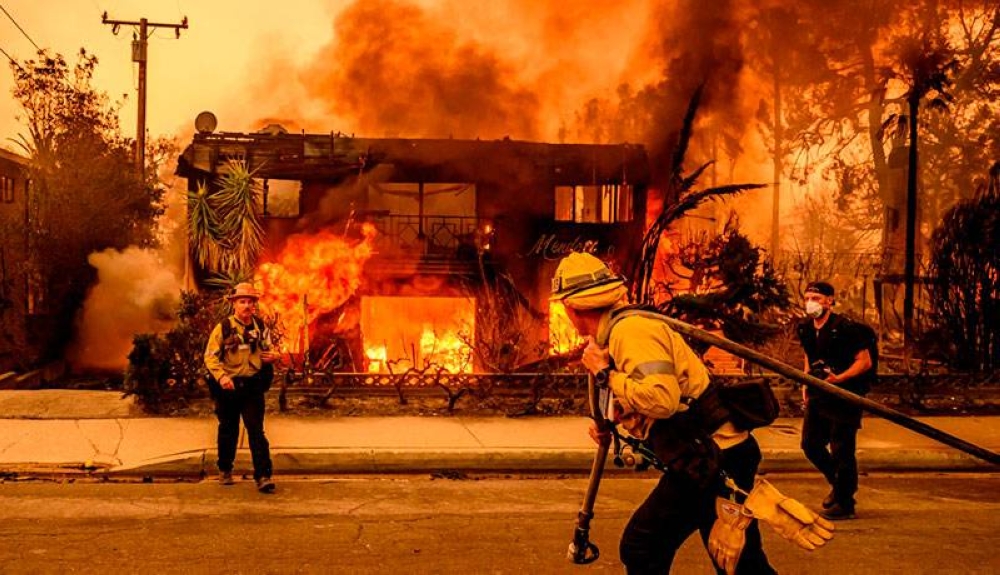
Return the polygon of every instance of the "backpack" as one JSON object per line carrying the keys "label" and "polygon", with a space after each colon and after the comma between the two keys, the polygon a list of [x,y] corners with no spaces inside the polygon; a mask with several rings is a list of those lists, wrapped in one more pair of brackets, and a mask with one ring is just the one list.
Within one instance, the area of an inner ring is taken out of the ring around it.
{"label": "backpack", "polygon": [[729,410],[731,422],[739,429],[748,431],[771,425],[777,418],[780,412],[780,405],[770,385],[769,378],[754,378],[746,380],[736,380],[723,385],[720,390],[720,396],[723,403]]}
{"label": "backpack", "polygon": [[860,334],[865,343],[865,349],[868,350],[872,365],[869,371],[864,374],[864,378],[860,378],[861,383],[857,387],[856,393],[863,395],[867,394],[870,390],[878,382],[878,365],[879,359],[878,336],[874,329],[866,323],[861,321],[848,320],[853,324]]}
{"label": "backpack", "polygon": [[[228,317],[220,322],[221,330],[220,346],[217,355],[221,361],[224,361],[226,341],[232,337],[235,330],[232,318]],[[274,367],[273,363],[263,363],[257,375],[256,379],[261,385],[261,390],[266,392],[271,388],[275,373]],[[252,327],[259,333],[263,333],[266,327],[262,320],[254,314],[251,319]],[[209,387],[213,394],[218,391],[221,391],[221,387],[210,372],[208,378]],[[257,341],[250,342],[251,347],[251,351],[256,351]]]}
{"label": "backpack", "polygon": [[873,374],[877,374],[879,358],[878,336],[875,330],[865,322],[858,322],[859,325],[868,345],[867,348],[869,352],[872,364],[872,369]]}
{"label": "backpack", "polygon": [[[747,431],[770,425],[778,418],[780,406],[767,378],[755,378],[747,380],[739,380],[720,385],[713,382],[709,386],[718,385],[718,397],[722,408],[728,412],[728,420],[739,429]],[[639,315],[653,319],[661,319],[665,314],[649,306],[634,305],[622,308],[613,313],[608,330],[609,335],[618,321],[630,316]]]}

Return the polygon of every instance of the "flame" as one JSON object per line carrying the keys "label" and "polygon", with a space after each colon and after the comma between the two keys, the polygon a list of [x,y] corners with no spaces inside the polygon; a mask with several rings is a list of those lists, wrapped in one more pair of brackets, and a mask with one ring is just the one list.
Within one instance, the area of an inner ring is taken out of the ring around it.
{"label": "flame", "polygon": [[583,344],[584,340],[573,325],[566,312],[564,305],[560,302],[550,302],[549,313],[549,335],[550,355],[557,355],[567,353]]}
{"label": "flame", "polygon": [[289,238],[285,247],[274,262],[263,263],[256,272],[263,290],[261,303],[282,322],[288,336],[283,344],[283,351],[302,351],[305,340],[304,329],[322,314],[336,310],[354,295],[361,283],[364,265],[374,252],[375,227],[370,224],[363,224],[361,241],[356,241],[324,231],[314,235],[296,235]]}
{"label": "flame", "polygon": [[420,349],[425,362],[439,366],[451,373],[468,373],[472,371],[472,356],[470,347],[465,343],[458,333],[451,331],[446,331],[440,335],[436,334],[433,330],[425,327],[420,339]]}
{"label": "flame", "polygon": [[369,361],[368,368],[368,373],[383,373],[389,371],[388,360],[388,353],[385,345],[374,345],[366,348],[365,353]]}
{"label": "flame", "polygon": [[[460,333],[448,330],[438,335],[433,326],[424,326],[419,339],[419,366],[434,371],[441,369],[449,373],[472,373],[472,351]],[[369,362],[367,372],[372,373],[402,373],[417,366],[411,357],[396,358],[391,363],[391,371],[387,347],[384,343],[366,346],[365,352]]]}
{"label": "flame", "polygon": [[402,373],[412,369],[431,372],[442,370],[448,373],[471,373],[473,369],[472,353],[475,306],[474,301],[466,298],[442,297],[364,296],[361,301],[364,344],[368,373]]}

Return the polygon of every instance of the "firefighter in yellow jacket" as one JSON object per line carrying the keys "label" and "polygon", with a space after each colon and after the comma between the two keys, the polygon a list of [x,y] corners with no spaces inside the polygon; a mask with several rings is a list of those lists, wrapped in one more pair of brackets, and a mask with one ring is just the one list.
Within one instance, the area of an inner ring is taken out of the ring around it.
{"label": "firefighter in yellow jacket", "polygon": [[[616,314],[628,306],[627,290],[622,279],[591,254],[573,252],[560,262],[552,282],[552,300],[564,303],[567,314],[579,333],[589,340],[582,361],[599,385],[607,385],[613,393],[614,418],[629,435],[643,441],[668,469],[626,525],[620,544],[620,557],[629,574],[668,573],[676,551],[691,534],[698,530],[707,545],[717,516],[718,495],[725,490],[722,471],[745,491],[751,490],[762,452],[751,434],[733,427],[724,410],[717,409],[717,394],[705,366],[683,339],[663,322],[640,315],[627,315],[615,320]],[[758,525],[748,517],[737,517],[740,539],[745,532],[745,545],[736,551],[729,565],[716,558],[718,573],[774,573],[762,549]],[[598,427],[592,423],[591,436],[598,440]]]}
{"label": "firefighter in yellow jacket", "polygon": [[272,493],[276,488],[271,478],[272,472],[269,444],[264,432],[265,394],[273,378],[273,364],[278,358],[278,353],[270,349],[271,343],[267,328],[261,319],[254,314],[260,294],[250,283],[239,283],[228,297],[233,307],[233,313],[213,328],[204,352],[204,361],[209,373],[209,388],[215,403],[215,410],[218,420],[218,456],[219,480],[222,485],[234,484],[232,472],[237,449],[240,420],[242,416],[250,446],[257,489],[262,493]]}

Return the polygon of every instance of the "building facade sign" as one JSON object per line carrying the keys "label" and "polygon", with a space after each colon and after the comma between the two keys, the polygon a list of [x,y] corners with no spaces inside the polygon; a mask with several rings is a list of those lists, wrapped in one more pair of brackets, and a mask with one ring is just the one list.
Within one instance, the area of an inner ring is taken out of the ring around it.
{"label": "building facade sign", "polygon": [[587,237],[581,234],[575,236],[571,238],[560,238],[556,233],[541,233],[531,248],[521,256],[528,258],[541,258],[547,260],[558,260],[574,251],[589,253],[602,258],[614,255],[614,246],[604,240]]}

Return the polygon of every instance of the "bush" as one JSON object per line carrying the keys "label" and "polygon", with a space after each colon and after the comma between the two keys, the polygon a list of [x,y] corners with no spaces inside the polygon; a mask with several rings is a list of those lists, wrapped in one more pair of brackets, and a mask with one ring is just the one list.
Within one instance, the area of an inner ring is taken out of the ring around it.
{"label": "bush", "polygon": [[205,397],[207,393],[205,382],[207,371],[204,366],[203,355],[211,329],[229,312],[229,303],[214,294],[200,294],[193,292],[183,292],[178,311],[178,323],[166,334],[137,334],[133,341],[133,348],[128,357],[129,363],[125,373],[124,386],[126,395],[135,395],[143,408],[156,413],[168,412],[187,406],[191,400]]}
{"label": "bush", "polygon": [[960,203],[950,210],[932,236],[931,293],[932,318],[935,342],[946,342],[941,354],[953,368],[988,374],[1000,366],[1000,263],[1000,161],[991,170],[989,184],[972,199]]}

